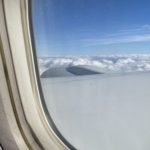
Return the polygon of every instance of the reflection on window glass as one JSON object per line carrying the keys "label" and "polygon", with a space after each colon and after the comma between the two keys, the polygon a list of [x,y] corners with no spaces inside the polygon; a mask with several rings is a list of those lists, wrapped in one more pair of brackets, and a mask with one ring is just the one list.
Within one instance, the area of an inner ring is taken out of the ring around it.
{"label": "reflection on window glass", "polygon": [[149,142],[150,132],[149,128],[150,124],[149,116],[150,112],[149,108],[150,104],[150,93],[148,90],[150,87],[149,83],[150,69],[150,1],[146,0],[57,0],[32,0],[32,12],[34,35],[39,66],[39,70],[46,106],[57,128],[67,141],[78,149],[85,150],[97,150],[101,149],[110,150],[149,150],[150,146]]}

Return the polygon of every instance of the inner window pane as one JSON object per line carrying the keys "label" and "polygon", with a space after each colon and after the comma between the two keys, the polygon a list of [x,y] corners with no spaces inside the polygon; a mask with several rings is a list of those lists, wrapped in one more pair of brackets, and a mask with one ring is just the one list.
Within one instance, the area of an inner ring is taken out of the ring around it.
{"label": "inner window pane", "polygon": [[150,41],[150,2],[146,0],[59,0],[32,0],[32,11],[34,38],[38,58],[39,71],[45,102],[48,110],[57,128],[66,140],[77,149],[96,150],[102,149],[109,150],[149,150],[150,146],[149,142],[150,132],[149,128],[150,124],[149,116],[150,112],[149,106],[150,106]]}

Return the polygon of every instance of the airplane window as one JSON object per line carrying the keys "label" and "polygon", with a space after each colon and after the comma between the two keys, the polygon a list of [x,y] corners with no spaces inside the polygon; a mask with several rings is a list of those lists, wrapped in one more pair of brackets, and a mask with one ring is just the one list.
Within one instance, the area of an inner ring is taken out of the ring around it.
{"label": "airplane window", "polygon": [[71,149],[88,150],[143,150],[150,150],[150,108],[150,52],[150,1],[146,0],[73,0],[32,0],[32,14],[33,30],[39,70],[40,79],[45,102],[48,112],[51,117],[56,128],[65,141],[71,145]]}

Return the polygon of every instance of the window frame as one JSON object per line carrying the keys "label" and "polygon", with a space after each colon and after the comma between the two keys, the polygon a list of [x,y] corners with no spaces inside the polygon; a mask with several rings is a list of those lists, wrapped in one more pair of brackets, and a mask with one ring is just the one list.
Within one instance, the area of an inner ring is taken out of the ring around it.
{"label": "window frame", "polygon": [[[11,104],[9,104],[15,117],[14,121],[8,113],[7,116],[10,124],[11,121],[15,122],[18,127],[18,131],[20,135],[20,139],[18,139],[18,134],[15,140],[20,150],[21,149],[59,149],[74,149],[63,137],[59,132],[55,126],[50,116],[47,111],[44,103],[44,99],[40,83],[40,78],[38,72],[38,68],[34,42],[32,21],[31,6],[31,0],[1,0],[2,5],[3,9],[3,27],[0,32],[1,36],[2,44],[3,48],[1,49],[1,53],[5,75],[7,81],[7,85],[9,89],[10,98]],[[5,105],[5,111],[9,112],[7,102],[3,100],[3,102]],[[16,133],[14,131],[14,126],[12,125],[12,133],[15,137]]]}

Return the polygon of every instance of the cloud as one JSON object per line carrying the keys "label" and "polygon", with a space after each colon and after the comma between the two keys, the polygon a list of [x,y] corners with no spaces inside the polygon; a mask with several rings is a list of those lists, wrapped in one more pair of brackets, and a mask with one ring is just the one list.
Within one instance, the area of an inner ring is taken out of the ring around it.
{"label": "cloud", "polygon": [[150,34],[150,25],[149,24],[145,24],[145,25],[133,27],[128,29],[122,29],[117,31],[117,32],[110,34],[106,35],[106,37],[110,37],[121,36],[129,35],[140,34]]}
{"label": "cloud", "polygon": [[74,57],[52,57],[40,58],[38,59],[39,65],[40,74],[41,74],[45,71],[52,68],[63,67],[73,66],[80,65],[86,65],[98,68],[100,70],[106,72],[129,72],[146,71],[150,71],[150,54],[148,55],[137,54],[133,55],[108,55],[94,56]]}
{"label": "cloud", "polygon": [[120,33],[128,33],[141,32],[150,32],[150,25],[149,24],[145,24],[145,25],[134,27],[135,28],[125,29],[119,30]]}
{"label": "cloud", "polygon": [[124,36],[116,37],[108,38],[92,39],[85,39],[84,42],[87,42],[87,46],[91,46],[102,45],[106,45],[117,44],[124,43],[139,42],[143,42],[150,41],[150,34],[146,34],[144,35],[138,35]]}
{"label": "cloud", "polygon": [[83,39],[82,41],[85,43],[85,47],[88,46],[106,45],[117,44],[127,43],[138,42],[145,42],[150,41],[150,25],[146,24],[145,25],[134,28],[120,30],[115,33],[109,34],[104,37],[100,38]]}

